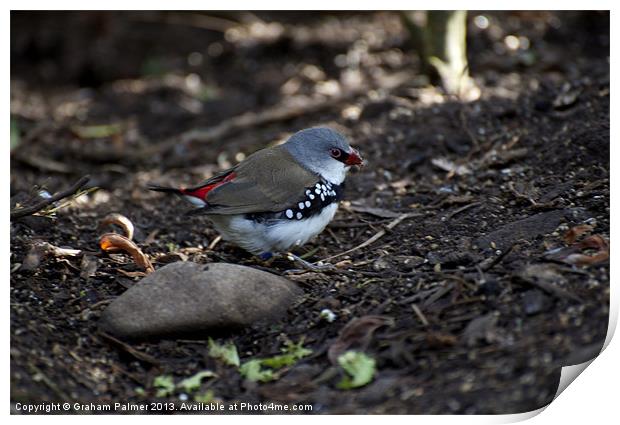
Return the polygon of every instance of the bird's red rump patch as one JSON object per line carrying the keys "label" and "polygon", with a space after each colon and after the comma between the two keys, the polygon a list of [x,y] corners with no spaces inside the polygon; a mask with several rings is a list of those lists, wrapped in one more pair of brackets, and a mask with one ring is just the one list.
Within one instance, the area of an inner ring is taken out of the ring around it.
{"label": "bird's red rump patch", "polygon": [[215,188],[232,180],[236,177],[236,173],[232,172],[227,175],[221,180],[217,182],[210,184],[191,190],[185,189],[181,189],[181,193],[185,195],[195,197],[202,200],[206,200],[208,193]]}

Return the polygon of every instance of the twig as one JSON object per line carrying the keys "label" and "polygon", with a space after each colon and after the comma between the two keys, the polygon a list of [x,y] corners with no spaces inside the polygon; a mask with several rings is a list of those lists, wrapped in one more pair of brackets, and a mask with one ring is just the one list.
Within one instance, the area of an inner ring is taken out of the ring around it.
{"label": "twig", "polygon": [[12,152],[13,158],[26,164],[34,168],[40,169],[40,170],[66,174],[72,173],[72,169],[67,165],[63,163],[46,158],[35,155],[31,153],[27,154],[22,153],[21,150],[13,153]]}
{"label": "twig", "polygon": [[164,154],[179,145],[185,145],[191,142],[207,143],[227,137],[246,128],[264,125],[272,122],[289,120],[298,116],[313,113],[349,99],[352,95],[348,95],[325,100],[324,99],[312,100],[307,103],[299,105],[277,105],[259,113],[249,112],[232,118],[212,127],[190,130],[172,138],[165,140],[160,143],[154,145],[150,145],[136,153],[138,157],[152,156],[159,154]]}
{"label": "twig", "polygon": [[99,332],[99,334],[102,338],[123,349],[128,353],[137,359],[151,364],[159,367],[160,363],[157,359],[150,355],[134,348],[130,345],[104,332]]}
{"label": "twig", "polygon": [[54,381],[45,375],[40,368],[33,364],[28,364],[28,368],[30,373],[34,375],[37,375],[39,379],[53,391],[62,401],[67,401],[72,399],[54,383]]}
{"label": "twig", "polygon": [[[131,155],[136,158],[142,158],[159,154],[163,154],[180,145],[185,145],[191,142],[207,143],[221,139],[248,128],[259,126],[275,122],[289,120],[302,115],[311,114],[350,100],[369,91],[369,87],[363,86],[344,93],[338,96],[326,99],[322,98],[312,99],[297,103],[286,102],[264,110],[258,113],[248,112],[231,118],[212,127],[190,130],[165,140],[157,144],[150,145]],[[382,84],[380,88],[389,90],[398,86],[412,77],[406,72],[394,76]]]}
{"label": "twig", "polygon": [[357,246],[341,253],[333,255],[320,261],[325,262],[333,259],[350,253],[363,248],[370,245],[382,237],[390,230],[391,230],[399,224],[404,220],[418,215],[414,213],[407,213],[403,214],[388,224],[385,229],[380,230],[373,236],[364,242]]}
{"label": "twig", "polygon": [[93,310],[97,308],[108,304],[112,302],[115,299],[110,298],[109,299],[105,299],[97,302],[93,304],[85,309],[83,310],[90,309],[88,310]]}
{"label": "twig", "polygon": [[340,245],[341,245],[341,241],[332,229],[328,227],[326,230],[335,241]]}
{"label": "twig", "polygon": [[500,263],[512,250],[515,244],[512,244],[499,255],[491,259],[486,259],[477,264],[476,267],[480,267],[483,272],[487,272],[496,265]]}
{"label": "twig", "polygon": [[40,202],[30,207],[21,208],[11,211],[10,216],[11,220],[33,214],[41,210],[47,206],[57,201],[74,194],[84,186],[90,180],[89,176],[84,176],[77,181],[77,182],[67,189],[56,194],[51,197]]}
{"label": "twig", "polygon": [[221,235],[219,235],[209,244],[208,248],[209,250],[213,250],[215,247],[222,239]]}
{"label": "twig", "polygon": [[578,296],[564,289],[558,287],[550,283],[543,281],[539,281],[535,279],[529,279],[522,276],[516,276],[517,281],[521,281],[539,288],[549,294],[558,298],[563,299],[569,299],[579,303],[583,303],[583,300]]}
{"label": "twig", "polygon": [[413,310],[416,315],[420,320],[424,326],[428,326],[429,324],[428,320],[427,319],[418,306],[415,303],[411,305],[411,306]]}
{"label": "twig", "polygon": [[334,221],[329,223],[328,228],[337,229],[357,228],[362,227],[367,227],[381,224],[386,223],[390,221],[389,219],[381,219],[383,220],[378,220],[371,222],[363,222],[349,223],[338,221]]}
{"label": "twig", "polygon": [[229,29],[240,25],[238,22],[228,19],[216,16],[192,13],[188,14],[174,13],[167,13],[161,17],[152,17],[142,14],[134,21],[141,22],[146,22],[150,23],[187,26],[189,27],[218,32],[225,32]]}
{"label": "twig", "polygon": [[481,202],[474,202],[461,207],[454,211],[448,214],[446,218],[451,219],[456,215],[465,211],[471,208],[481,205]]}

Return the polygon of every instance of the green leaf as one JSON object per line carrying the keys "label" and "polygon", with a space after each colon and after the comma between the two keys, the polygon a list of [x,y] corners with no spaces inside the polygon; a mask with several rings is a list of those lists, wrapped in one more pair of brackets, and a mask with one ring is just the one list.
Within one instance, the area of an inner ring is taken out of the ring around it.
{"label": "green leaf", "polygon": [[70,129],[79,137],[83,139],[87,139],[104,138],[119,134],[123,131],[123,125],[119,123],[114,124],[93,125],[81,126],[74,126]]}
{"label": "green leaf", "polygon": [[238,353],[235,345],[231,343],[224,345],[217,344],[209,337],[209,356],[222,360],[226,364],[231,366],[240,367],[240,361]]}
{"label": "green leaf", "polygon": [[179,388],[189,393],[193,392],[199,389],[202,379],[205,378],[215,377],[217,375],[210,370],[206,370],[197,373],[190,377],[183,380],[177,384],[177,388]]}
{"label": "green leaf", "polygon": [[312,354],[312,350],[303,347],[303,339],[296,344],[290,341],[288,341],[282,350],[283,354],[263,359],[254,359],[245,363],[240,367],[239,371],[245,378],[255,382],[267,382],[278,378],[275,371],[284,367],[292,365],[302,358]]}
{"label": "green leaf", "polygon": [[298,360],[311,354],[312,354],[312,350],[303,347],[303,339],[296,344],[291,341],[286,342],[286,347],[282,349],[283,354],[264,359],[261,361],[263,366],[267,366],[272,368],[277,369],[294,364]]}
{"label": "green leaf", "polygon": [[150,76],[154,77],[161,76],[165,75],[166,69],[164,63],[162,59],[157,57],[149,57],[141,63],[141,68],[140,72],[142,76]]}
{"label": "green leaf", "polygon": [[21,139],[20,136],[20,132],[18,122],[16,119],[11,118],[10,121],[10,149],[11,151],[19,145]]}
{"label": "green leaf", "polygon": [[154,378],[153,386],[158,389],[156,393],[156,397],[165,397],[171,395],[175,389],[175,385],[172,377],[168,375],[161,375]]}
{"label": "green leaf", "polygon": [[376,371],[376,361],[372,358],[363,353],[354,351],[347,351],[347,352],[339,356],[337,360],[339,365],[342,367],[347,374],[337,386],[342,389],[349,389],[361,387],[371,382]]}
{"label": "green leaf", "polygon": [[245,363],[239,368],[239,372],[247,379],[253,382],[267,382],[275,379],[274,375],[273,370],[269,369],[263,369],[261,365],[262,361],[259,359],[254,359]]}
{"label": "green leaf", "polygon": [[284,353],[289,354],[294,356],[296,360],[298,360],[311,354],[312,354],[312,350],[307,348],[303,347],[303,338],[296,344],[291,341],[287,341],[286,346],[283,350]]}
{"label": "green leaf", "polygon": [[206,392],[202,394],[198,394],[194,396],[194,401],[200,403],[209,403],[213,401],[215,397],[214,398],[214,394],[213,390],[207,390]]}

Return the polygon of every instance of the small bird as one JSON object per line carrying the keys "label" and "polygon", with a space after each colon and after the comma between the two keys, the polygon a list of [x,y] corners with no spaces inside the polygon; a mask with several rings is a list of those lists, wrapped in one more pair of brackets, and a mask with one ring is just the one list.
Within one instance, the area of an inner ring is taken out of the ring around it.
{"label": "small bird", "polygon": [[[284,144],[263,149],[249,156],[237,165],[222,172],[194,187],[179,189],[154,185],[148,187],[152,190],[180,194],[197,207],[191,214],[206,214],[223,238],[264,259],[269,259],[273,254],[288,253],[291,248],[302,245],[315,236],[321,233],[334,216],[343,195],[343,184],[348,170],[354,165],[363,165],[359,152],[351,147],[344,136],[329,128],[316,127],[302,130],[291,136]],[[292,255],[295,260],[301,260],[296,256]]]}

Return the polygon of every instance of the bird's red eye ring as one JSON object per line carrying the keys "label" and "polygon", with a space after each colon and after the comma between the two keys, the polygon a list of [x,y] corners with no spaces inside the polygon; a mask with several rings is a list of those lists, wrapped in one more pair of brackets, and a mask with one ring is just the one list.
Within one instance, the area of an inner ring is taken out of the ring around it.
{"label": "bird's red eye ring", "polygon": [[340,149],[335,148],[330,150],[331,156],[335,158],[339,158],[340,157],[342,153]]}

